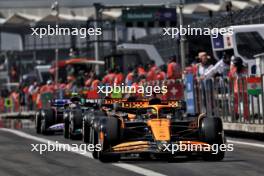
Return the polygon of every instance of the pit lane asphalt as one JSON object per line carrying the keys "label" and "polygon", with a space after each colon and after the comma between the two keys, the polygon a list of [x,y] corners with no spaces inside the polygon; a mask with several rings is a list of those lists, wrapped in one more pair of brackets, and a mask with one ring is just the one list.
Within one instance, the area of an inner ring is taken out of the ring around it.
{"label": "pit lane asphalt", "polygon": [[[9,132],[0,130],[0,176],[21,176],[36,175],[40,176],[53,175],[59,176],[76,175],[83,176],[81,175],[91,176],[95,175],[110,176],[128,175],[126,176],[141,175],[131,170],[129,170],[110,163],[102,163],[96,160],[70,152],[48,152],[42,155],[36,152],[31,151],[32,147],[31,144],[39,144],[40,142],[18,136]],[[264,175],[264,148],[251,146],[240,144],[234,144],[234,152],[227,152],[224,160],[220,162],[208,162],[195,158],[187,159],[177,158],[172,161],[167,162],[167,161],[156,160],[124,159],[118,163],[125,163],[142,169],[142,175],[144,175],[146,170],[163,175],[202,176],[206,175],[219,176],[259,176]],[[49,136],[37,135],[33,129],[21,129],[21,131],[39,138],[44,138],[49,140],[67,144],[80,144],[83,142],[76,140],[70,140],[64,139],[62,135],[55,135]],[[262,142],[250,140],[244,142],[252,143],[256,142],[257,143],[264,144]],[[239,139],[230,139],[234,141]],[[151,176],[151,172],[147,174]]]}

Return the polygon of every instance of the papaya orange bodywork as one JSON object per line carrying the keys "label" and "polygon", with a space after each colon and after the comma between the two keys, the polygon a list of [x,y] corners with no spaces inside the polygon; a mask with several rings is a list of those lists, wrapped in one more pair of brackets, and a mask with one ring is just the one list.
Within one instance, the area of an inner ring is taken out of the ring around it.
{"label": "papaya orange bodywork", "polygon": [[153,135],[155,139],[155,140],[160,141],[169,141],[170,139],[170,120],[168,119],[152,119],[147,122],[147,123],[150,128],[151,128]]}

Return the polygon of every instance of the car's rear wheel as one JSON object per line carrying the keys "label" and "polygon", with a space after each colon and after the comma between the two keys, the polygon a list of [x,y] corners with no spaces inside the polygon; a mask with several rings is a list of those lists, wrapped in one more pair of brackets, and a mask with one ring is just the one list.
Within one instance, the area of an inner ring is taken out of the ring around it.
{"label": "car's rear wheel", "polygon": [[36,132],[38,134],[42,133],[41,132],[41,113],[39,110],[36,114],[35,122]]}
{"label": "car's rear wheel", "polygon": [[54,125],[54,113],[52,109],[47,109],[49,110],[43,110],[43,115],[41,119],[41,126],[40,128],[41,134],[48,134],[48,127],[51,127],[49,126]]}
{"label": "car's rear wheel", "polygon": [[83,130],[82,128],[83,142],[85,143],[89,143],[90,141],[90,127],[87,121],[83,120]]}
{"label": "car's rear wheel", "polygon": [[82,114],[82,110],[80,109],[76,109],[72,111],[73,118],[71,118],[74,122],[74,127],[72,128],[77,129],[81,129],[82,127],[83,118]]}
{"label": "car's rear wheel", "polygon": [[90,110],[91,111],[87,111],[84,116],[83,120],[82,131],[83,142],[86,143],[91,143],[92,136],[91,135],[91,131],[90,133],[91,126],[95,118],[95,114],[94,111]]}
{"label": "car's rear wheel", "polygon": [[46,120],[44,117],[41,121],[41,129],[40,127],[41,131],[41,134],[46,134],[47,132],[46,127],[47,129]]}
{"label": "car's rear wheel", "polygon": [[63,130],[64,134],[64,138],[66,139],[69,139],[69,119],[64,119],[64,132]]}
{"label": "car's rear wheel", "polygon": [[81,130],[82,128],[82,110],[80,109],[76,109],[70,112],[70,116],[69,133],[69,138],[75,140],[73,139],[77,139],[81,138],[81,134],[75,134],[78,133],[77,130]]}
{"label": "car's rear wheel", "polygon": [[[94,146],[98,145],[99,143],[98,133],[93,129],[92,130],[92,139],[93,137],[92,141],[94,142],[92,142]],[[92,153],[94,159],[98,159],[98,158],[99,152],[98,154],[99,151],[94,150]]]}
{"label": "car's rear wheel", "polygon": [[76,137],[74,134],[74,129],[75,131],[74,126],[74,121],[71,119],[69,123],[69,139],[70,139],[74,140]]}
{"label": "car's rear wheel", "polygon": [[69,138],[69,111],[67,110],[65,110],[63,116],[64,127],[63,132],[64,138],[67,139]]}
{"label": "car's rear wheel", "polygon": [[[225,139],[224,135],[223,126],[221,118],[210,118],[206,117],[201,120],[200,127],[200,137],[202,141],[207,143],[211,145],[218,145],[217,149],[218,148],[219,150],[220,147],[220,145],[225,144]],[[214,150],[213,152],[204,152],[203,155],[203,159],[207,161],[222,161],[225,155],[225,151],[222,151],[218,150],[217,152],[217,153],[214,154]]]}

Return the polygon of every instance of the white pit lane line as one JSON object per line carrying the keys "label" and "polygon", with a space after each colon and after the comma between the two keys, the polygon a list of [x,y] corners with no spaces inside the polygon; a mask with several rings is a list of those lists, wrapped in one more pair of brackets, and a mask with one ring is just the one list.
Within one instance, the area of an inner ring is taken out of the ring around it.
{"label": "white pit lane line", "polygon": [[[113,163],[112,165],[125,169],[138,174],[148,176],[167,176],[165,175],[160,173],[147,169],[130,164],[122,163]],[[53,144],[62,144],[54,141],[43,138],[42,138],[28,134],[27,133],[12,129],[2,128],[0,128],[1,131],[4,131],[9,132],[18,136],[36,141],[48,144],[48,143]],[[93,159],[92,155],[90,152],[86,152],[84,155],[81,151],[76,151],[76,147],[73,151],[72,149],[68,152],[72,152],[78,154],[79,154],[88,158],[89,158]],[[73,148],[72,146],[71,148]]]}

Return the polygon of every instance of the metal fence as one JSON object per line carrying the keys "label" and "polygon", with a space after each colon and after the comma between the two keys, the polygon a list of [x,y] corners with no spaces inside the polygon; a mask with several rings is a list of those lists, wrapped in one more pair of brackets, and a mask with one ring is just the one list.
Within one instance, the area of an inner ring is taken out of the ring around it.
{"label": "metal fence", "polygon": [[[222,77],[213,79],[199,80],[194,80],[194,97],[195,109],[197,113],[205,113],[209,116],[218,116],[223,118],[224,122],[240,123],[257,124],[264,124],[264,106],[263,75],[260,78],[256,77],[242,77],[237,79],[223,78]],[[260,82],[253,83],[249,83],[249,78],[259,78]]]}

